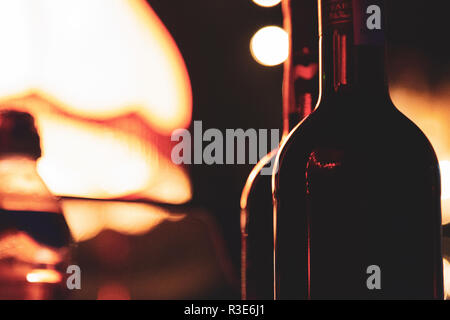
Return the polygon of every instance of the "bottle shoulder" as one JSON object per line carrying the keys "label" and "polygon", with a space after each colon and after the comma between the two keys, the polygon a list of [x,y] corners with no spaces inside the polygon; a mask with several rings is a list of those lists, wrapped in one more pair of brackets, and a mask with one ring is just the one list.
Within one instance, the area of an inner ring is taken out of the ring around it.
{"label": "bottle shoulder", "polygon": [[273,163],[278,152],[278,148],[273,150],[262,158],[259,161],[253,168],[248,177],[246,181],[241,194],[240,205],[241,209],[245,209],[247,206],[252,194],[258,192],[261,187],[259,186],[265,187],[266,184],[270,189],[270,184],[271,176],[273,169]]}
{"label": "bottle shoulder", "polygon": [[276,163],[278,169],[275,174],[276,178],[289,167],[305,168],[311,155],[318,150],[332,150],[345,153],[347,157],[359,158],[368,163],[374,163],[375,159],[381,164],[389,162],[391,166],[398,165],[419,168],[430,168],[436,171],[438,167],[437,158],[430,142],[420,128],[399,111],[395,107],[390,100],[384,102],[383,107],[376,101],[355,101],[341,101],[342,104],[349,103],[349,107],[342,105],[338,106],[322,101],[313,113],[291,131],[288,137],[281,146]]}

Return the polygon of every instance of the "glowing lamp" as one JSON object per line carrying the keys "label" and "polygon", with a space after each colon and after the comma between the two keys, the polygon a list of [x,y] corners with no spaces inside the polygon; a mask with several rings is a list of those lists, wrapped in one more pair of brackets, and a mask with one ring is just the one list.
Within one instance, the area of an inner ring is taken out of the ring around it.
{"label": "glowing lamp", "polygon": [[5,49],[0,52],[0,67],[2,74],[0,81],[0,107],[22,109],[34,115],[41,136],[43,156],[39,162],[39,172],[52,191],[57,195],[93,198],[142,198],[176,204],[188,201],[191,196],[191,187],[188,176],[182,168],[174,165],[170,160],[170,134],[174,129],[187,127],[191,121],[192,97],[189,77],[182,57],[172,37],[150,6],[143,0],[18,0],[0,2],[0,41]]}

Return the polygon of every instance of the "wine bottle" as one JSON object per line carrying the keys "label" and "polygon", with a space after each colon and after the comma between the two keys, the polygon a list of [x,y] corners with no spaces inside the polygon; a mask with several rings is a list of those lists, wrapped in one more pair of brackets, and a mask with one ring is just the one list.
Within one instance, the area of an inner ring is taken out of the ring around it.
{"label": "wine bottle", "polygon": [[67,297],[69,291],[66,287],[64,277],[70,257],[70,247],[73,242],[69,229],[58,201],[50,192],[38,173],[36,160],[41,157],[40,139],[34,124],[34,119],[30,114],[12,110],[0,112],[0,299],[59,299]]}
{"label": "wine bottle", "polygon": [[[273,299],[274,295],[273,268],[273,212],[271,182],[271,169],[277,150],[273,150],[256,165],[250,174],[243,190],[241,200],[241,258],[241,293],[243,299]],[[317,9],[316,0],[288,0],[282,2],[284,19],[284,29],[288,32],[290,40],[290,55],[284,64],[283,87],[283,137],[286,137],[290,130],[301,120],[311,112],[318,95],[318,54]]]}
{"label": "wine bottle", "polygon": [[273,185],[275,228],[275,280],[277,299],[443,299],[443,288],[441,237],[440,176],[437,158],[430,143],[420,129],[396,109],[389,96],[385,67],[385,8],[382,0],[319,0],[319,39],[321,56],[320,99],[314,112],[295,128],[281,146],[277,157]]}

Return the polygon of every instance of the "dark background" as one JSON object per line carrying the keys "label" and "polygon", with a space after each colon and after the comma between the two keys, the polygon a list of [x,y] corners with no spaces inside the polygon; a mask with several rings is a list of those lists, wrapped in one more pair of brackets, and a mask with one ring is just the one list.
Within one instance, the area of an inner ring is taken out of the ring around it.
{"label": "dark background", "polygon": [[[266,25],[282,25],[281,5],[270,8],[259,7],[250,0],[147,0],[173,36],[185,60],[192,84],[194,103],[193,120],[202,120],[204,129],[215,128],[223,130],[227,128],[281,128],[281,100],[282,66],[272,67],[263,67],[253,60],[249,50],[250,39],[257,30]],[[447,45],[449,28],[448,12],[441,1],[434,0],[424,1],[396,0],[388,1],[388,72],[391,85],[413,87],[417,84],[406,76],[413,71],[420,74],[421,82],[432,88],[449,81],[450,59],[450,51]],[[239,203],[241,191],[251,167],[250,165],[224,165],[218,166],[196,165],[190,167],[194,186],[194,204],[206,208],[216,219],[223,235],[237,276],[239,270],[240,254]],[[238,297],[239,292],[230,292],[230,298]]]}

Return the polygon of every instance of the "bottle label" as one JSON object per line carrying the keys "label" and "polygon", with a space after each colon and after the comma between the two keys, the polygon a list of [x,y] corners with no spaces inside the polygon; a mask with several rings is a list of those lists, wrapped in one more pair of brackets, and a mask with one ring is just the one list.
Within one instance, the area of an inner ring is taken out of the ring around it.
{"label": "bottle label", "polygon": [[380,46],[384,44],[384,31],[385,25],[383,0],[353,0],[353,7],[354,41],[354,45],[371,45]]}
{"label": "bottle label", "polygon": [[352,20],[352,0],[323,0],[322,2],[323,18],[323,22],[325,27],[339,24],[344,23],[350,23]]}
{"label": "bottle label", "polygon": [[325,28],[342,24],[353,24],[354,42],[355,45],[384,45],[384,30],[385,26],[384,21],[384,11],[383,0],[323,0],[322,3],[323,16],[322,23]]}

